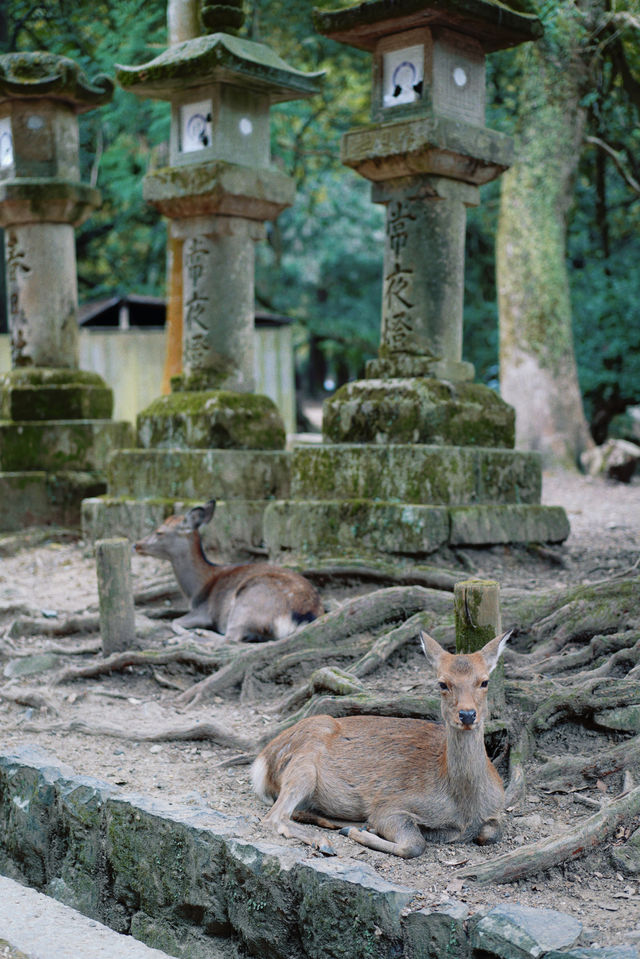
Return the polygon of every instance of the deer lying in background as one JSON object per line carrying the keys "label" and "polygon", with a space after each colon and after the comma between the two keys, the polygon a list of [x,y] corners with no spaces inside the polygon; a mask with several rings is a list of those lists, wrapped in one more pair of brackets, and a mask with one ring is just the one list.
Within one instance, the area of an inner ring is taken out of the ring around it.
{"label": "deer lying in background", "polygon": [[215,499],[202,506],[194,507],[185,514],[168,517],[156,531],[133,545],[138,553],[169,560],[181,589],[192,605],[190,611],[173,622],[177,629],[202,627],[223,634],[229,642],[280,639],[292,633],[299,625],[312,621],[324,612],[316,589],[298,573],[269,564],[215,565],[207,559],[203,550],[199,528],[210,521],[215,509]]}
{"label": "deer lying in background", "polygon": [[265,820],[283,836],[300,840],[330,855],[334,851],[319,839],[291,819],[335,829],[364,846],[410,859],[423,853],[428,839],[444,842],[473,840],[482,845],[500,839],[504,794],[501,778],[486,753],[483,735],[489,677],[512,631],[492,639],[482,650],[468,655],[452,655],[427,634],[421,631],[422,647],[440,686],[443,725],[420,720],[359,715],[338,719],[323,715],[306,718],[281,733],[260,752],[252,767],[253,788],[266,803],[278,798]]}

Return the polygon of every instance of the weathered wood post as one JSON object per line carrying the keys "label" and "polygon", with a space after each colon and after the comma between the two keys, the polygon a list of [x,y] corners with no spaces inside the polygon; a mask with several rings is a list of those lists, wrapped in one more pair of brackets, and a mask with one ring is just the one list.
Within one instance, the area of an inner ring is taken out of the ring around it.
{"label": "weathered wood post", "polygon": [[135,638],[135,622],[130,560],[131,545],[126,538],[112,538],[96,541],[95,550],[99,597],[100,623],[103,655],[106,657],[112,653],[130,648]]}
{"label": "weathered wood post", "polygon": [[[471,653],[480,649],[488,642],[502,631],[500,604],[500,585],[497,581],[473,579],[459,582],[454,585],[454,611],[456,635],[456,653]],[[492,674],[489,697],[491,709],[494,716],[505,704],[504,684],[504,668],[502,658]]]}

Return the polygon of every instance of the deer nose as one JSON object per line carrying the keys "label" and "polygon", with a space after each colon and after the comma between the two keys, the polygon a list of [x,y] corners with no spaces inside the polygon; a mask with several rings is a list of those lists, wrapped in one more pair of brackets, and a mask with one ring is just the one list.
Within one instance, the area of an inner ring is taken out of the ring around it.
{"label": "deer nose", "polygon": [[476,719],[476,710],[459,710],[459,718],[462,725],[467,726],[472,726]]}

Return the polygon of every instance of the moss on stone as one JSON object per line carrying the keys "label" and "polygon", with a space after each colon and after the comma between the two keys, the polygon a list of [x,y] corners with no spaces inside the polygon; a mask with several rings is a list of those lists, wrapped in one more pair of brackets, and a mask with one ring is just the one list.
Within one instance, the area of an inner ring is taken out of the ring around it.
{"label": "moss on stone", "polygon": [[138,416],[137,425],[140,444],[146,449],[174,447],[185,449],[201,449],[205,448],[232,449],[281,450],[285,446],[286,432],[278,409],[271,399],[263,395],[218,390],[198,392],[178,392],[157,399]]}
{"label": "moss on stone", "polygon": [[515,440],[515,412],[491,390],[479,384],[467,383],[453,384],[431,379],[416,378],[412,379],[368,380],[347,384],[324,404],[323,432],[326,439],[335,443],[418,443],[444,445],[512,448]]}

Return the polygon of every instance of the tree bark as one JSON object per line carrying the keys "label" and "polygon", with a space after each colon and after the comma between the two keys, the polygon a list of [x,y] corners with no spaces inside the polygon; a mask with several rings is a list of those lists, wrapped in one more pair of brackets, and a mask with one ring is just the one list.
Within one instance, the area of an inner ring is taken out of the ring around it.
{"label": "tree bark", "polygon": [[558,15],[563,22],[554,26],[552,36],[519,52],[521,71],[521,98],[516,137],[516,163],[503,177],[496,252],[500,339],[500,376],[502,397],[516,409],[516,445],[521,448],[540,451],[547,462],[575,466],[582,451],[593,445],[584,414],[578,381],[571,325],[571,309],[566,258],[567,215],[572,199],[575,173],[584,136],[585,112],[579,103],[587,85],[586,67],[580,57],[581,29],[571,10]]}

